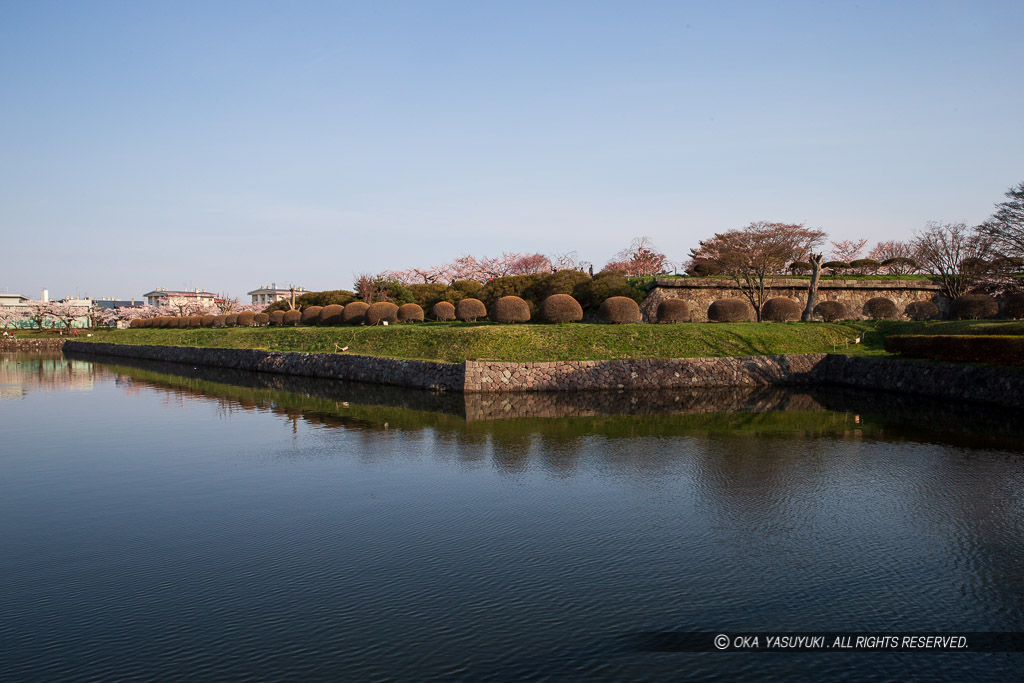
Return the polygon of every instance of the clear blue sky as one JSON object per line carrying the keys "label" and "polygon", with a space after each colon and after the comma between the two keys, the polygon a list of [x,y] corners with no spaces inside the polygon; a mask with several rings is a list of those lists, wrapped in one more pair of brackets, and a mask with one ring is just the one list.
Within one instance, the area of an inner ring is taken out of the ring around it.
{"label": "clear blue sky", "polygon": [[805,221],[837,238],[904,239],[928,220],[981,222],[1009,187],[1024,180],[1023,2],[586,2],[558,1],[189,2],[8,0],[0,5],[0,221],[4,250],[0,288],[36,296],[45,285],[53,295],[138,296],[154,287],[199,286],[238,295],[270,280],[318,289],[350,287],[354,273],[439,263],[463,253],[492,256],[502,251],[576,252],[599,266],[637,235],[647,235],[675,261],[706,236],[756,220]]}

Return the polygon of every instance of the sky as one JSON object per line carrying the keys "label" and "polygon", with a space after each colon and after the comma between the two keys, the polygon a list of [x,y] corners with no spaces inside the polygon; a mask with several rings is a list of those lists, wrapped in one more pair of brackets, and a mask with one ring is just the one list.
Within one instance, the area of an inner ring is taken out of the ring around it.
{"label": "sky", "polygon": [[155,287],[199,287],[236,296],[271,282],[314,290],[350,288],[355,274],[440,264],[461,255],[492,256],[505,252],[576,253],[599,268],[637,236],[648,236],[672,261],[681,262],[700,239],[759,220],[805,223],[839,239],[907,239],[928,221],[980,223],[1024,176],[1023,2],[702,2],[527,0],[316,2],[5,0],[0,6],[0,289],[36,297],[44,286],[53,296],[138,297]]}

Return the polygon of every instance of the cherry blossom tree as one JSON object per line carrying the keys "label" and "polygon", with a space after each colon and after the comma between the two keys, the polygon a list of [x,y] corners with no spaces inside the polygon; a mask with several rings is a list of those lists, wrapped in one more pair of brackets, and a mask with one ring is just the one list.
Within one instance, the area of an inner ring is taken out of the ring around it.
{"label": "cherry blossom tree", "polygon": [[25,309],[26,313],[25,317],[32,322],[37,329],[41,330],[45,327],[47,322],[53,322],[53,317],[52,310],[53,302],[49,301],[31,300],[26,303]]}
{"label": "cherry blossom tree", "polygon": [[0,327],[4,328],[11,327],[18,327],[20,322],[26,318],[27,312],[22,306],[16,307],[6,307],[0,308]]}
{"label": "cherry blossom tree", "polygon": [[635,238],[627,248],[620,252],[605,265],[605,270],[621,270],[634,277],[656,275],[665,271],[670,265],[665,254],[659,252],[649,237],[644,236]]}
{"label": "cherry blossom tree", "polygon": [[831,241],[832,249],[831,254],[833,260],[848,263],[859,258],[862,251],[868,242],[867,238],[855,240]]}
{"label": "cherry blossom tree", "polygon": [[728,275],[754,308],[757,321],[761,322],[761,311],[776,277],[782,274],[787,264],[804,258],[825,239],[825,232],[802,225],[757,221],[743,228],[715,234],[713,238],[701,242],[699,247],[691,252],[692,259],[708,259],[718,264],[722,272]]}

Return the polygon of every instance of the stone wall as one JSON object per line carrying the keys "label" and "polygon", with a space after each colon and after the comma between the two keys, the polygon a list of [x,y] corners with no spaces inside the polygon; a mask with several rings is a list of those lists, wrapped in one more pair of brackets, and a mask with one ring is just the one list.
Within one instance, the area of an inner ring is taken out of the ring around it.
{"label": "stone wall", "polygon": [[825,354],[794,354],[769,356],[671,359],[640,359],[522,363],[491,361],[470,361],[465,364],[465,388],[466,393],[479,392],[565,391],[611,389],[646,390],[692,387],[720,387],[759,386],[779,384],[805,384],[813,381],[814,368],[824,359]]}
{"label": "stone wall", "polygon": [[[674,359],[649,359],[531,363],[476,361],[454,364],[335,354],[278,353],[252,350],[131,345],[66,341],[65,353],[96,354],[290,375],[318,377],[409,387],[483,394],[511,394],[522,392],[621,390],[640,391],[726,387],[758,387],[784,385],[811,386],[828,385],[897,392],[961,401],[985,402],[1014,407],[1024,405],[1024,370],[922,361],[852,357],[835,354],[800,354],[769,356]],[[482,412],[496,409],[488,406]]]}
{"label": "stone wall", "polygon": [[67,340],[63,338],[53,338],[33,339],[17,338],[13,339],[0,337],[0,352],[24,352],[47,351],[57,351],[61,350]]}
{"label": "stone wall", "polygon": [[147,345],[134,345],[93,342],[67,341],[64,347],[65,352],[118,356],[252,371],[336,379],[430,389],[461,391],[464,384],[465,369],[462,364],[401,360],[377,357],[344,354],[271,352],[256,350]]}
{"label": "stone wall", "polygon": [[[901,316],[907,305],[913,301],[933,301],[944,316],[948,311],[948,299],[941,295],[939,285],[930,281],[908,280],[897,283],[891,280],[866,280],[840,279],[820,281],[817,301],[833,300],[842,302],[846,307],[852,319],[863,319],[862,308],[867,300],[877,297],[889,297],[896,305]],[[646,322],[655,322],[658,303],[668,298],[680,298],[689,305],[693,322],[707,322],[707,309],[714,300],[728,298],[743,298],[739,290],[725,278],[658,278],[640,307]],[[780,278],[770,290],[768,298],[781,297],[790,298],[799,304],[802,310],[806,303],[808,280]]]}

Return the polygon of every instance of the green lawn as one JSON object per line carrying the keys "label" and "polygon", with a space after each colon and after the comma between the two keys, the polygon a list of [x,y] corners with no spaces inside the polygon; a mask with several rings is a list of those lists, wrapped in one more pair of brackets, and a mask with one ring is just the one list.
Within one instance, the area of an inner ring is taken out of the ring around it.
{"label": "green lawn", "polygon": [[397,358],[460,362],[465,360],[489,359],[525,362],[559,360],[595,360],[629,358],[675,358],[825,352],[885,356],[884,337],[893,334],[1024,334],[1024,322],[978,321],[927,322],[849,321],[834,323],[708,323],[611,325],[589,324],[544,325],[539,324],[501,325],[490,323],[431,323],[365,327],[278,327],[202,329],[144,329],[96,331],[91,339],[79,334],[79,340],[135,344],[150,344],[253,349],[296,352],[336,352],[347,345],[349,353]]}

